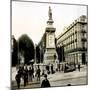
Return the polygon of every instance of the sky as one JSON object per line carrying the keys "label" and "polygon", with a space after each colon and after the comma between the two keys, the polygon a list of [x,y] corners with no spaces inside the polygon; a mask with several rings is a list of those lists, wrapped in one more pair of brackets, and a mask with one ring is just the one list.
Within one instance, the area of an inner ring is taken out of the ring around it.
{"label": "sky", "polygon": [[23,2],[18,2],[12,1],[12,35],[14,35],[17,41],[18,39],[22,34],[26,34],[31,38],[34,43],[34,44],[38,44],[40,42],[41,38],[43,35],[45,31],[46,26],[47,26],[48,16],[48,12],[49,6],[51,7],[52,11],[52,17],[54,22],[53,25],[56,29],[55,36],[56,34],[56,37],[62,33],[64,28],[65,27],[69,26],[71,23],[82,15],[87,15],[87,8],[86,6],[76,5],[71,5],[67,4],[69,5],[63,4],[53,4],[39,3]]}

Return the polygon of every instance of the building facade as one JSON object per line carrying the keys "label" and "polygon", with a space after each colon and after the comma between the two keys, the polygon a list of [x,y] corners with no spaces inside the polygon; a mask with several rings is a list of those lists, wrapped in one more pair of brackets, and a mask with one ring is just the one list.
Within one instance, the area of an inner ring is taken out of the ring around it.
{"label": "building facade", "polygon": [[88,36],[87,33],[88,33],[87,30],[87,17],[84,15],[81,16],[77,19],[71,24],[70,23],[70,27],[69,25],[68,27],[64,29],[63,33],[61,34],[57,37],[57,41],[56,45],[59,49],[59,47],[63,47],[64,48],[63,52],[64,50],[64,57],[65,61],[64,59],[65,62],[78,64],[78,63],[82,64],[86,64],[87,62],[87,56],[88,58],[87,53],[88,55],[87,50],[87,40],[88,42],[87,37]]}

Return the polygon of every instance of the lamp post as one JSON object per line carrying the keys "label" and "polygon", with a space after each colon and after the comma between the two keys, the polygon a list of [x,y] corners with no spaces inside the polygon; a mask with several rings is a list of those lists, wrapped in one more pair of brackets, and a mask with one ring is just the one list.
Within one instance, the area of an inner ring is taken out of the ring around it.
{"label": "lamp post", "polygon": [[36,43],[35,46],[35,58],[34,56],[35,60],[35,65],[36,63]]}
{"label": "lamp post", "polygon": [[19,40],[17,44],[18,50],[18,67],[19,65],[19,55],[20,57],[19,53],[20,55],[19,50]]}

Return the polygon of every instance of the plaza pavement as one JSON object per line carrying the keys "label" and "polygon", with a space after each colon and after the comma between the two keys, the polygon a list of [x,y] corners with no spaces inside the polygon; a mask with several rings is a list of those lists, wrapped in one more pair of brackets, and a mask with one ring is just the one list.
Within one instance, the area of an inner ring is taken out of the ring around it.
{"label": "plaza pavement", "polygon": [[80,71],[80,73],[78,69],[74,70],[76,71],[70,72],[65,73],[61,71],[62,72],[57,72],[54,74],[52,74],[48,75],[49,82],[50,81],[55,81],[69,79],[83,77],[87,77],[87,68],[88,67],[85,66],[81,67]]}
{"label": "plaza pavement", "polygon": [[[67,80],[78,79],[79,81],[79,78],[85,78],[86,81],[87,79],[86,80],[87,76],[87,67],[86,66],[82,66],[80,70],[80,73],[78,69],[76,69],[76,71],[65,73],[63,71],[54,73],[55,74],[49,74],[48,76],[48,80],[49,80],[51,84],[55,82],[62,81],[63,79],[63,81]],[[21,87],[24,88],[36,88],[40,87],[40,85],[42,81],[44,78],[42,75],[41,78],[40,82],[36,80],[36,78],[32,81],[34,82],[29,82],[29,84],[25,87],[23,87],[23,79],[21,82]],[[12,78],[13,86],[16,87],[15,77],[16,73],[16,69],[14,67],[12,70],[12,76],[13,74]],[[52,84],[51,86],[53,86]],[[56,86],[57,86],[57,85],[56,84]]]}

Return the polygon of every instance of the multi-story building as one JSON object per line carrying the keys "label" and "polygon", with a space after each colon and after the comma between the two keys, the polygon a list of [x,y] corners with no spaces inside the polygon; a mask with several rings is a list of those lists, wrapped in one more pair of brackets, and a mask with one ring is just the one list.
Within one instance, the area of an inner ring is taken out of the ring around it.
{"label": "multi-story building", "polygon": [[65,29],[62,34],[60,34],[57,38],[57,45],[56,43],[57,47],[62,47],[63,45],[64,49],[64,58],[66,62],[73,62],[77,64],[79,63],[84,64],[88,63],[87,62],[87,53],[88,55],[87,50],[87,17],[84,15],[81,16],[77,19],[71,24],[66,28]]}

